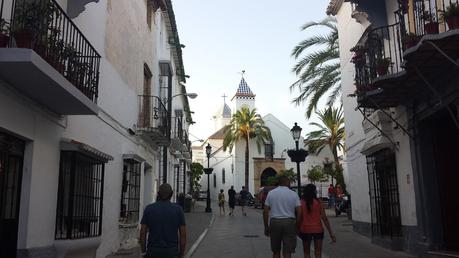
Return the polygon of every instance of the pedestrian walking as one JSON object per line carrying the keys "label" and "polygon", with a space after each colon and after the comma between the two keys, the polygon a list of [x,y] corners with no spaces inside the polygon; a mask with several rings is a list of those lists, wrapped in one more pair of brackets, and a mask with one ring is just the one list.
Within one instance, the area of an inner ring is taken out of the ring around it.
{"label": "pedestrian walking", "polygon": [[334,189],[333,184],[330,184],[328,190],[328,208],[332,208],[334,206],[335,202],[335,194],[336,196],[335,187]]}
{"label": "pedestrian walking", "polygon": [[219,194],[218,195],[218,200],[220,211],[220,215],[225,215],[225,198],[224,191],[225,190],[221,189]]}
{"label": "pedestrian walking", "polygon": [[229,208],[230,210],[229,215],[234,215],[234,211],[236,199],[236,191],[234,190],[234,186],[231,186],[229,190],[228,191],[228,200]]}
{"label": "pedestrian walking", "polygon": [[336,238],[332,231],[330,224],[324,210],[322,201],[318,199],[315,185],[309,183],[305,188],[302,196],[301,203],[302,216],[299,231],[300,231],[299,235],[302,240],[304,254],[304,258],[311,258],[310,251],[310,245],[313,240],[314,242],[314,250],[315,258],[321,258],[323,238],[324,238],[324,231],[322,223],[324,224],[333,242],[336,242]]}
{"label": "pedestrian walking", "polygon": [[[159,187],[158,196],[158,201],[147,206],[144,211],[141,221],[140,239],[139,240],[143,258],[155,258],[159,257],[164,258],[184,258],[186,243],[186,230],[183,209],[179,206],[170,202],[170,200],[173,194],[172,187],[168,184],[163,184]],[[146,236],[148,231],[148,244],[145,246]]]}
{"label": "pedestrian walking", "polygon": [[263,217],[265,229],[265,235],[270,237],[271,249],[273,253],[273,258],[280,258],[282,253],[284,258],[292,258],[291,254],[295,252],[296,245],[297,229],[299,227],[301,220],[301,206],[299,197],[294,191],[290,190],[290,180],[286,176],[281,176],[278,178],[279,186],[269,192],[266,199],[263,213]]}
{"label": "pedestrian walking", "polygon": [[243,216],[247,216],[247,214],[245,210],[245,206],[247,205],[248,199],[248,192],[245,188],[245,186],[242,186],[242,190],[240,192],[240,204]]}

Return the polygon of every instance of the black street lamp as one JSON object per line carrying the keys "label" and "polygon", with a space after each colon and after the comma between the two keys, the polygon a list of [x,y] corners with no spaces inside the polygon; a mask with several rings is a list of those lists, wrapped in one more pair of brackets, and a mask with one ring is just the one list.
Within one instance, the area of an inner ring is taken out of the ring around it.
{"label": "black street lamp", "polygon": [[208,142],[208,145],[206,147],[206,151],[208,167],[203,169],[206,174],[207,174],[208,178],[207,199],[206,203],[206,207],[205,212],[209,213],[212,212],[210,201],[210,174],[212,174],[213,168],[210,168],[210,166],[209,162],[212,148],[210,144]]}
{"label": "black street lamp", "polygon": [[291,130],[292,135],[296,145],[296,149],[291,149],[287,151],[288,156],[290,157],[292,162],[296,162],[297,164],[297,187],[298,195],[301,196],[301,189],[300,191],[301,185],[300,166],[300,162],[304,162],[306,157],[309,153],[307,151],[303,149],[299,149],[299,140],[301,136],[301,134],[302,128],[295,123],[294,127]]}

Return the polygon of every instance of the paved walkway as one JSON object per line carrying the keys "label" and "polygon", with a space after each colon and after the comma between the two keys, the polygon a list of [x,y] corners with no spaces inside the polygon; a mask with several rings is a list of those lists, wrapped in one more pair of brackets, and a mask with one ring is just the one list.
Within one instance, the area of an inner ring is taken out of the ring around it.
{"label": "paved walkway", "polygon": [[[187,253],[189,250],[198,239],[203,232],[208,227],[212,217],[212,214],[208,213],[205,213],[205,202],[198,202],[195,206],[195,210],[190,213],[185,213],[185,218],[187,226]],[[116,253],[112,255],[107,256],[106,258],[140,258],[140,246],[132,249],[126,250],[121,250]]]}
{"label": "paved walkway", "polygon": [[[207,235],[191,257],[198,258],[268,258],[272,255],[270,251],[269,240],[263,233],[262,211],[249,208],[247,217],[242,216],[239,206],[237,209],[235,216],[219,216],[217,210],[214,211],[215,215],[215,220]],[[352,231],[352,226],[345,216],[339,217],[330,217],[337,239],[337,243],[331,244],[327,235],[324,242],[324,250],[323,258],[403,258],[412,257],[405,254],[390,251],[371,244],[369,239],[358,234]],[[303,257],[301,243],[298,241],[297,253],[292,257],[297,258]]]}

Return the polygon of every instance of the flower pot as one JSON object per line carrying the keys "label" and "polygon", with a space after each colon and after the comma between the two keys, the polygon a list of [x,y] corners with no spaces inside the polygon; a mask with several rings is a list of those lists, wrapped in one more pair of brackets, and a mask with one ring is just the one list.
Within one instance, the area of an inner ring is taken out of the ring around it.
{"label": "flower pot", "polygon": [[447,18],[446,17],[446,21],[448,25],[449,30],[459,29],[459,16],[452,16]]}
{"label": "flower pot", "polygon": [[14,34],[15,41],[18,48],[32,48],[32,44],[33,36],[32,32],[28,31],[19,31]]}
{"label": "flower pot", "polygon": [[425,33],[428,34],[437,34],[439,33],[439,29],[438,22],[429,22],[424,25]]}
{"label": "flower pot", "polygon": [[376,67],[376,71],[378,75],[378,76],[382,76],[387,74],[388,70],[388,66],[378,66]]}
{"label": "flower pot", "polygon": [[9,36],[4,34],[0,33],[0,48],[2,48],[7,47],[9,40]]}
{"label": "flower pot", "polygon": [[48,53],[46,56],[45,60],[56,69],[59,73],[64,74],[65,70],[65,64],[61,61],[60,61],[58,56],[56,56],[53,54]]}

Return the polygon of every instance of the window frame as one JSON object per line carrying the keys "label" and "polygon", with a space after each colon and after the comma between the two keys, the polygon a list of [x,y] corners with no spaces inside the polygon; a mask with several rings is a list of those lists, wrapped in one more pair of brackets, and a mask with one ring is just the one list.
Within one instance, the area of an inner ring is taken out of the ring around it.
{"label": "window frame", "polygon": [[104,182],[105,162],[86,155],[77,151],[61,150],[59,172],[58,195],[56,213],[55,240],[78,239],[96,237],[102,234],[103,191],[104,187]]}
{"label": "window frame", "polygon": [[120,209],[119,222],[125,224],[137,224],[139,220],[140,210],[140,199],[141,177],[141,162],[131,158],[125,158],[123,162],[122,183],[121,188]]}

